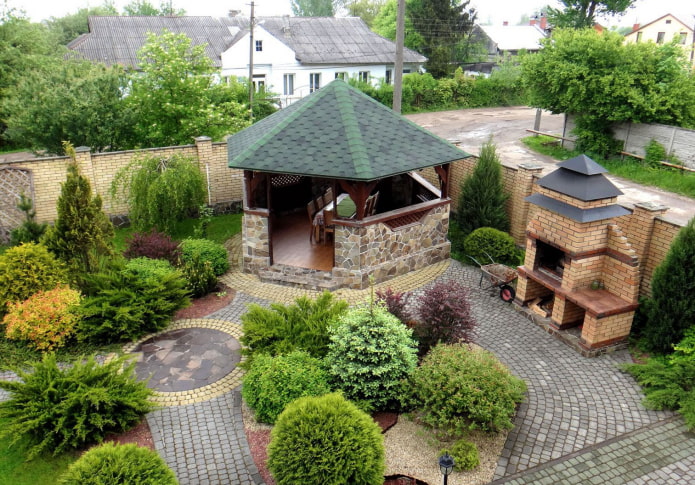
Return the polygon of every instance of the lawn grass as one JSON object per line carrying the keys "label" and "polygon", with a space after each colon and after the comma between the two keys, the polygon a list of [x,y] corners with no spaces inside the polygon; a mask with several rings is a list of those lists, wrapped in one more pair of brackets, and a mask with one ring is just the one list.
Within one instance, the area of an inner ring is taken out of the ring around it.
{"label": "lawn grass", "polygon": [[[78,452],[67,452],[54,457],[50,454],[43,454],[31,461],[26,462],[26,457],[29,446],[29,441],[26,437],[9,447],[10,439],[4,439],[0,445],[0,485],[23,485],[52,484],[57,482],[57,478],[79,457]],[[7,421],[0,419],[0,429],[4,429]]]}
{"label": "lawn grass", "polygon": [[[656,187],[671,192],[683,195],[688,197],[695,198],[695,173],[667,167],[652,167],[639,160],[628,157],[622,160],[618,157],[608,159],[594,158],[598,163],[608,170],[610,174],[627,179],[642,185]],[[565,149],[556,144],[554,138],[542,135],[523,138],[522,142],[531,149],[539,153],[550,156],[558,160],[565,160],[577,156],[580,152]]]}
{"label": "lawn grass", "polygon": [[[208,226],[208,230],[207,239],[217,242],[221,244],[233,236],[241,231],[241,222],[243,214],[224,214],[213,217]],[[199,219],[187,219],[177,223],[171,235],[173,239],[180,240],[194,236],[195,229],[199,224]],[[126,249],[126,240],[133,234],[134,230],[132,227],[120,228],[115,230],[114,246],[119,253]]]}

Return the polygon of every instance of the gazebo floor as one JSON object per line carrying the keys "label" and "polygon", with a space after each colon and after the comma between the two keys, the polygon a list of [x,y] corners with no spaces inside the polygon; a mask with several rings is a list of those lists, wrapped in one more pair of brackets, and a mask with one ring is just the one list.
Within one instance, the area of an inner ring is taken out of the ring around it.
{"label": "gazebo floor", "polygon": [[333,266],[333,242],[325,243],[310,242],[309,238],[311,226],[305,211],[274,217],[272,228],[273,263],[330,272]]}

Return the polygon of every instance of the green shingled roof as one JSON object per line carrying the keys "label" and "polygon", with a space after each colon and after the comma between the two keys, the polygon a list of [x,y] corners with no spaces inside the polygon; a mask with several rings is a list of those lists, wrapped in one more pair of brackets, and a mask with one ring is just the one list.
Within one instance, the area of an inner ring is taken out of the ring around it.
{"label": "green shingled roof", "polygon": [[228,138],[228,153],[229,167],[249,170],[364,181],[374,180],[427,167],[438,165],[469,157],[466,153],[401,116],[341,80],[337,79],[321,89]]}

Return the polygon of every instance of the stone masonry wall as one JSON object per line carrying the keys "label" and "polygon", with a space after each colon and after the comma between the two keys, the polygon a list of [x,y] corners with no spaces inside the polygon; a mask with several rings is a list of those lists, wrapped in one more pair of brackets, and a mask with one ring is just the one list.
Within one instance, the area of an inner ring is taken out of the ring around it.
{"label": "stone masonry wall", "polygon": [[270,245],[268,216],[266,215],[245,213],[242,220],[243,260],[243,267],[245,272],[257,274],[260,269],[268,267],[270,263]]}

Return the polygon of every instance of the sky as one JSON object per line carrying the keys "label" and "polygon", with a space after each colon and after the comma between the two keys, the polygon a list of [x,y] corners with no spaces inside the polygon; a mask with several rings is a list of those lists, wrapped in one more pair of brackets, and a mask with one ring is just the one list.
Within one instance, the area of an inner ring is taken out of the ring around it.
{"label": "sky", "polygon": [[[636,0],[635,7],[622,17],[609,20],[601,19],[600,23],[608,26],[612,25],[631,26],[636,23],[645,24],[670,12],[684,23],[695,26],[695,3],[690,0]],[[470,6],[477,8],[479,22],[500,25],[505,21],[515,25],[523,15],[532,15],[545,5],[559,6],[559,0],[470,0]],[[59,17],[75,12],[82,7],[92,7],[102,5],[104,0],[0,0],[0,4],[6,2],[9,6],[23,10],[32,20],[37,22],[52,17]],[[250,9],[250,0],[171,0],[175,8],[184,9],[188,15],[225,16],[230,9],[241,10],[243,15],[248,16]],[[256,15],[263,16],[291,14],[290,0],[255,0]],[[119,11],[133,0],[115,0],[114,3]],[[159,7],[161,0],[149,0],[154,5]]]}

